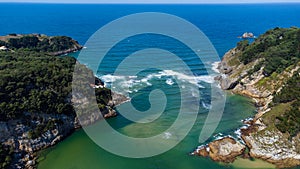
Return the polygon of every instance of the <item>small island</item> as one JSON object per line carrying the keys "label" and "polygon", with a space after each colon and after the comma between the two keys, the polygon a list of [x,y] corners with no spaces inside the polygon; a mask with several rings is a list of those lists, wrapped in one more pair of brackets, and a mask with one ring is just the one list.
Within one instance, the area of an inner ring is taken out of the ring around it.
{"label": "small island", "polygon": [[[41,150],[54,145],[72,133],[76,129],[81,127],[73,106],[73,100],[79,99],[71,96],[72,84],[72,78],[76,59],[68,56],[58,57],[59,56],[80,50],[82,47],[78,42],[69,37],[63,36],[58,36],[50,37],[45,35],[35,34],[25,35],[12,34],[0,37],[0,130],[0,168],[35,168],[36,164],[37,152]],[[83,82],[88,89],[95,90],[98,106],[102,114],[89,119],[82,125],[88,125],[98,120],[102,117],[108,118],[116,115],[116,111],[112,108],[128,99],[123,96],[115,93],[103,86],[103,82],[99,79],[95,78],[94,83]],[[83,70],[85,70],[90,76],[94,77],[93,72],[83,65],[81,65]],[[113,97],[116,98],[113,102]]]}
{"label": "small island", "polygon": [[193,153],[204,157],[208,156],[212,159],[219,162],[233,162],[237,156],[241,156],[245,158],[255,158],[264,160],[273,164],[280,168],[294,167],[300,165],[300,29],[295,27],[290,28],[276,28],[268,31],[259,37],[251,44],[246,40],[239,42],[235,48],[226,53],[218,67],[219,70],[222,75],[215,78],[220,84],[223,89],[252,98],[255,102],[257,107],[257,115],[252,119],[244,122],[246,126],[240,129],[241,133],[241,141],[243,144],[232,138],[224,138],[200,147]]}

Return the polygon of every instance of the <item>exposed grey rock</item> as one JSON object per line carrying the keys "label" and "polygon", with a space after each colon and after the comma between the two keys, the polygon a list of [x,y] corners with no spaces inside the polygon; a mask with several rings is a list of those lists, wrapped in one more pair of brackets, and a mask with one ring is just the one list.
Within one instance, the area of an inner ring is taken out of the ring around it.
{"label": "exposed grey rock", "polygon": [[220,83],[221,88],[224,90],[230,90],[234,88],[235,88],[235,87],[239,82],[238,83],[237,79],[233,79],[229,78],[225,77],[227,78],[221,78]]}
{"label": "exposed grey rock", "polygon": [[259,158],[267,161],[276,165],[277,167],[282,168],[293,167],[299,165],[300,165],[300,157],[299,146],[300,139],[299,141],[299,136],[295,137],[291,140],[290,140],[280,132],[276,130],[272,130],[264,129],[258,133],[254,132],[247,135],[243,135],[243,139],[247,145],[250,149],[250,156],[254,158]]}

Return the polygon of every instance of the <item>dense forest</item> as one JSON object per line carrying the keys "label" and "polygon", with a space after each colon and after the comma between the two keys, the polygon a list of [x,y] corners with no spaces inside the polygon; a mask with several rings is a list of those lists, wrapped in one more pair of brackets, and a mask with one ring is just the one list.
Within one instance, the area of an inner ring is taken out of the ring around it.
{"label": "dense forest", "polygon": [[253,43],[249,44],[249,41],[247,40],[239,42],[237,46],[238,49],[243,51],[239,58],[243,64],[247,64],[258,59],[262,59],[259,64],[257,64],[254,68],[249,74],[258,71],[262,67],[264,67],[264,72],[263,72],[265,76],[270,76],[273,72],[280,73],[286,68],[291,65],[300,61],[300,29],[295,27],[292,28],[276,28],[268,31],[255,40]]}
{"label": "dense forest", "polygon": [[[63,125],[64,121],[61,120],[61,115],[65,115],[74,119],[76,116],[72,99],[72,83],[74,68],[76,62],[75,58],[67,56],[53,56],[53,52],[57,52],[63,50],[68,50],[71,48],[80,49],[81,46],[71,38],[63,36],[55,37],[49,37],[37,35],[34,36],[30,35],[21,36],[14,34],[4,37],[13,37],[0,42],[0,46],[5,46],[9,49],[0,51],[0,122],[4,123],[15,120],[29,127],[28,137],[34,139],[40,137],[45,132],[53,129],[58,126]],[[97,88],[93,89],[93,84],[99,85],[103,85],[100,79],[94,77],[93,72],[83,65],[79,64],[80,69],[86,73],[81,76],[86,76],[92,77],[92,81],[82,81],[83,87],[95,93],[98,106],[102,111],[112,99],[112,94],[110,90],[106,88]],[[11,163],[14,156],[14,151],[11,146],[0,144],[0,168],[7,168]],[[53,118],[44,118],[44,114]],[[38,124],[34,122],[38,120]]]}
{"label": "dense forest", "polygon": [[[5,51],[0,52],[0,121],[5,121],[20,118],[24,112],[36,113],[69,114],[75,114],[70,100],[70,96],[72,87],[71,85],[74,67],[76,60],[71,57],[57,57],[51,56],[46,53],[36,52],[19,49],[15,52]],[[103,88],[95,89],[98,96],[99,107],[103,107],[111,99],[110,90]],[[86,67],[82,65],[83,69]]]}
{"label": "dense forest", "polygon": [[55,52],[62,51],[74,48],[79,49],[81,49],[81,47],[78,43],[78,42],[69,37],[65,36],[58,36],[50,37],[43,35],[37,34],[27,35],[23,35],[11,34],[6,37],[2,38],[6,40],[0,40],[0,46],[5,46],[11,49],[24,49],[32,51],[41,52]]}

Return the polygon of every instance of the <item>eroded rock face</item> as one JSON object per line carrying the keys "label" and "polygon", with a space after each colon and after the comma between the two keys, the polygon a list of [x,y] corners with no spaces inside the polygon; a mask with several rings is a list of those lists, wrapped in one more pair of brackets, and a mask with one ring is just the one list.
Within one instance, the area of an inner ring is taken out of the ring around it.
{"label": "eroded rock face", "polygon": [[193,153],[200,156],[207,157],[207,156],[211,158],[211,159],[215,161],[220,162],[230,163],[234,161],[236,157],[242,155],[244,152],[246,148],[244,145],[234,139],[230,137],[226,137],[219,140],[216,140],[212,142],[205,146],[200,147]]}
{"label": "eroded rock face", "polygon": [[223,90],[229,90],[234,89],[239,82],[237,80],[239,79],[233,79],[226,77],[224,78],[223,76],[220,80],[220,85]]}
{"label": "eroded rock face", "polygon": [[258,132],[251,133],[247,135],[242,135],[243,139],[247,145],[250,149],[250,156],[254,158],[259,158],[267,161],[274,164],[279,168],[283,168],[292,167],[300,165],[300,146],[299,141],[300,143],[299,135],[291,140],[286,136],[280,132],[276,130],[271,130],[265,129]]}
{"label": "eroded rock face", "polygon": [[107,104],[112,107],[115,106],[117,106],[128,101],[130,101],[130,98],[127,97],[121,94],[114,92],[112,92],[112,103]]}
{"label": "eroded rock face", "polygon": [[[260,64],[265,61],[265,57],[260,57],[246,64],[240,61],[240,57],[245,50],[237,47],[227,52],[218,66],[218,69],[221,74],[214,79],[219,82],[220,86],[223,90],[229,90],[233,93],[242,95],[253,99],[257,108],[257,113],[247,128],[240,129],[241,133],[241,137],[250,151],[250,153],[244,156],[250,156],[254,158],[259,158],[274,164],[279,168],[293,167],[300,165],[300,134],[296,137],[292,138],[287,134],[281,132],[275,127],[273,121],[268,122],[263,120],[265,115],[273,108],[270,104],[273,100],[275,94],[280,92],[286,83],[300,68],[300,62],[294,64],[287,68],[281,72],[274,73],[269,76],[264,72],[266,64]],[[219,141],[214,141],[207,146],[209,149],[209,156],[216,161],[226,162],[226,158],[221,155],[224,155],[229,157],[233,154],[225,147],[223,142]],[[206,148],[201,147],[196,153],[202,156],[206,156],[205,152]],[[227,150],[229,151],[223,151],[223,154],[221,150]],[[228,142],[226,145],[231,145]]]}

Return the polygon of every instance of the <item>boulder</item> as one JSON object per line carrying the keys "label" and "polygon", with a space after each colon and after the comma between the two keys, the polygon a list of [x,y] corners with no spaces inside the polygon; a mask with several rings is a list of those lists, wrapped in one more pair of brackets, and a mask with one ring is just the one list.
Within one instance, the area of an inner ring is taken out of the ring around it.
{"label": "boulder", "polygon": [[205,146],[203,146],[197,149],[194,154],[205,157],[209,157],[213,160],[219,162],[229,163],[233,162],[236,158],[238,156],[242,155],[244,152],[246,148],[244,145],[234,139],[230,137],[227,137],[217,140],[214,141]]}

